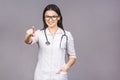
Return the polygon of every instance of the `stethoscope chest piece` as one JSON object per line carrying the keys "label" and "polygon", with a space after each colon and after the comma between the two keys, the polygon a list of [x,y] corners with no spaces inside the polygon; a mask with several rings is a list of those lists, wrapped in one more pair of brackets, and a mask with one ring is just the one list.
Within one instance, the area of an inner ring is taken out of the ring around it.
{"label": "stethoscope chest piece", "polygon": [[47,45],[50,45],[50,42],[48,41],[44,43]]}

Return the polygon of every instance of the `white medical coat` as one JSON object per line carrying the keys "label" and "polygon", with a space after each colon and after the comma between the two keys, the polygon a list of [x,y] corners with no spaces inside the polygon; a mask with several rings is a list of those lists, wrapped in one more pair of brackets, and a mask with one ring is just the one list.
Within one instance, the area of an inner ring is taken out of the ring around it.
{"label": "white medical coat", "polygon": [[[67,72],[62,72],[58,74],[59,73],[57,73],[60,68],[64,65],[65,65],[65,57],[66,53],[69,57],[73,57],[76,58],[76,55],[74,47],[74,41],[72,36],[70,32],[66,31],[65,32],[68,37],[68,41],[65,36],[62,38],[62,42],[61,42],[61,38],[64,33],[62,29],[60,28],[59,27],[55,35],[52,35],[49,31],[47,27],[46,31],[46,33],[49,43],[50,41],[50,45],[46,45],[46,39],[45,35],[44,30],[39,30],[35,31],[35,33],[34,37],[30,38],[34,41],[32,41],[32,44],[37,43],[38,43],[39,47],[38,61],[37,64],[35,71],[34,78],[34,80],[67,80]],[[67,41],[67,47],[66,46],[66,39]],[[60,44],[60,42],[61,43],[61,47]],[[66,47],[67,49],[67,50],[66,52]]]}

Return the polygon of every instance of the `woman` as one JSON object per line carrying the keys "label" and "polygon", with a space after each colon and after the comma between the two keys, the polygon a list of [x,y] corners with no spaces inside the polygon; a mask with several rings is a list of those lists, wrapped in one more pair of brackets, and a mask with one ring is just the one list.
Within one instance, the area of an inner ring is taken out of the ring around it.
{"label": "woman", "polygon": [[[30,29],[27,30],[25,36],[25,43],[30,44],[32,44],[37,43],[39,46],[39,50],[38,61],[35,72],[34,79],[35,80],[67,80],[67,72],[70,67],[74,64],[76,60],[76,56],[74,46],[74,41],[72,36],[70,32],[69,31],[65,31],[63,27],[62,20],[62,16],[60,11],[58,7],[54,4],[51,4],[45,7],[43,14],[43,18],[44,28],[41,30],[37,30],[36,32],[34,26]],[[66,53],[68,55],[69,59],[66,64],[65,61],[65,57]]]}

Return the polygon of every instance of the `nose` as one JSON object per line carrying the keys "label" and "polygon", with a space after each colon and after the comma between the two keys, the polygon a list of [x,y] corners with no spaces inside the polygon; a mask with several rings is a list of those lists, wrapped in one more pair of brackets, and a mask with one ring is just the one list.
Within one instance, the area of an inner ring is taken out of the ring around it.
{"label": "nose", "polygon": [[52,21],[52,17],[48,20],[51,21]]}

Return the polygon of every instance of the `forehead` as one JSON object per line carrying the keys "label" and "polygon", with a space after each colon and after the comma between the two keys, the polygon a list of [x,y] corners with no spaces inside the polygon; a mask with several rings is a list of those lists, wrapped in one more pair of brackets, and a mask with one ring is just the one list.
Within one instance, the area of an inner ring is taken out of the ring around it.
{"label": "forehead", "polygon": [[45,15],[53,16],[54,15],[58,15],[55,11],[51,10],[47,10],[45,13]]}

